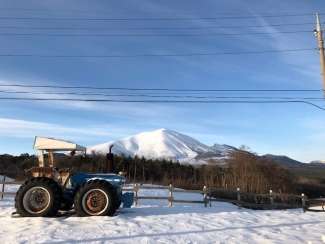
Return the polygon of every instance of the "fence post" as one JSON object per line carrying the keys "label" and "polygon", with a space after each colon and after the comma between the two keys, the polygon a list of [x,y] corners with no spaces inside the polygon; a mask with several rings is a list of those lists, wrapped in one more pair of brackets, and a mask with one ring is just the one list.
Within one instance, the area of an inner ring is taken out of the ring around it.
{"label": "fence post", "polygon": [[207,207],[207,188],[205,185],[203,189],[204,193],[204,206]]}
{"label": "fence post", "polygon": [[303,212],[306,212],[306,195],[305,197],[304,193],[301,194],[302,198],[302,204]]}
{"label": "fence post", "polygon": [[172,184],[170,184],[169,193],[169,207],[172,207],[173,203],[173,188]]}
{"label": "fence post", "polygon": [[240,188],[237,188],[237,196],[238,204],[237,202],[238,209],[241,209],[241,201]]}
{"label": "fence post", "polygon": [[137,206],[138,200],[137,196],[138,198],[138,187],[136,183],[134,186],[135,197],[134,195],[134,206]]}
{"label": "fence post", "polygon": [[273,191],[271,189],[270,191],[270,201],[271,209],[273,209],[274,201],[273,195]]}
{"label": "fence post", "polygon": [[3,178],[2,191],[1,198],[2,200],[4,196],[3,192],[4,194],[5,181],[6,177],[4,174]]}

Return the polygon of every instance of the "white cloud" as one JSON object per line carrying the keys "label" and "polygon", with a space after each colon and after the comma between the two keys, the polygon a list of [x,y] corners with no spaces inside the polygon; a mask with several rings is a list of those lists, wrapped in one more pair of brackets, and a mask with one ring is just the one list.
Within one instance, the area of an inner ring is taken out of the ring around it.
{"label": "white cloud", "polygon": [[300,122],[299,122],[301,125],[302,126],[309,129],[323,131],[324,129],[324,120],[320,119],[322,118],[317,118],[313,117],[315,118],[308,118],[300,119]]}
{"label": "white cloud", "polygon": [[[65,110],[79,110],[85,112],[100,113],[104,113],[113,117],[126,118],[134,117],[136,118],[147,117],[165,118],[167,110],[170,117],[171,116],[184,112],[188,109],[180,108],[174,104],[130,102],[103,102],[81,101],[85,99],[122,100],[137,100],[137,98],[119,96],[115,97],[95,95],[90,96],[84,95],[70,94],[68,93],[93,94],[104,94],[106,93],[93,91],[89,89],[83,89],[79,92],[72,89],[67,90],[63,89],[50,88],[50,89],[39,87],[25,87],[24,85],[32,84],[35,86],[41,86],[45,84],[47,86],[66,86],[61,84],[46,80],[42,80],[38,78],[26,77],[12,77],[8,79],[0,79],[0,85],[22,85],[20,86],[3,86],[1,90],[5,91],[0,95],[3,97],[41,99],[80,99],[80,101],[51,100],[41,101],[24,101],[27,103],[33,103],[33,105],[44,109],[55,109],[59,108]],[[126,95],[121,92],[116,94]],[[52,93],[59,93],[57,94],[50,94]]]}
{"label": "white cloud", "polygon": [[125,136],[129,135],[127,129],[116,126],[95,125],[83,126],[78,126],[71,124],[65,126],[56,124],[36,122],[32,121],[10,119],[0,118],[0,133],[2,137],[17,137],[15,138],[33,137],[37,135],[42,136],[50,137],[71,138],[85,139],[85,137],[99,138],[119,138],[124,135]]}

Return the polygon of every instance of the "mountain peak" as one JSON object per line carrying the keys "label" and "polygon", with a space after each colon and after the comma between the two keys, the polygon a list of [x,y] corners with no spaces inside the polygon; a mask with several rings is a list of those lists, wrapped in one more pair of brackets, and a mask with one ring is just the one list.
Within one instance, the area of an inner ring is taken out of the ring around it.
{"label": "mountain peak", "polygon": [[230,150],[230,147],[219,145],[218,149],[203,144],[191,137],[184,134],[163,128],[150,132],[143,132],[120,140],[112,141],[98,145],[92,146],[87,148],[87,153],[90,154],[94,153],[99,154],[105,154],[109,152],[110,145],[114,144],[112,151],[117,154],[124,154],[128,156],[143,156],[147,158],[163,158],[183,162],[197,162],[196,158],[199,156],[201,161],[205,154],[211,156],[216,155],[216,157],[220,157],[225,156],[220,151]]}

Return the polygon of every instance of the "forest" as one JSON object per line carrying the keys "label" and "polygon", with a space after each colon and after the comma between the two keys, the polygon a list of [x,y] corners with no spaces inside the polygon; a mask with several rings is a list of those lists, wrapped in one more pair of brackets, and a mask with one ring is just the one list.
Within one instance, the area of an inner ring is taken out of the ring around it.
{"label": "forest", "polygon": [[[321,196],[325,196],[325,174],[310,174],[307,169],[304,172],[295,170],[296,171],[289,170],[279,163],[268,158],[259,156],[254,153],[240,150],[231,153],[228,158],[226,165],[219,165],[212,160],[202,165],[181,164],[170,160],[160,159],[147,159],[143,157],[119,155],[114,154],[114,173],[124,171],[127,183],[148,183],[166,185],[172,184],[185,189],[202,189],[204,185],[211,188],[234,190],[238,188],[245,192],[249,193],[264,194],[270,191],[292,194],[299,194],[303,193],[311,198],[316,198]],[[61,154],[56,154],[54,161],[57,168],[69,168],[73,174],[79,171],[87,173],[105,173],[107,165],[106,155],[76,155],[72,157]],[[13,156],[8,154],[4,154],[0,156],[0,174],[9,176],[17,180],[24,180],[30,177],[24,170],[38,165],[37,155],[22,154],[19,156]]]}

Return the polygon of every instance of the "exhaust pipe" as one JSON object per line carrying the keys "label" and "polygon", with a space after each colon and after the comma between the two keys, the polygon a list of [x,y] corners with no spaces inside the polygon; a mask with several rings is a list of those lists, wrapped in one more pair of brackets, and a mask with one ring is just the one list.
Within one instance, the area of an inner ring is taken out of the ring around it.
{"label": "exhaust pipe", "polygon": [[109,149],[109,153],[107,155],[107,173],[113,173],[114,169],[113,170],[114,166],[113,159],[114,159],[114,155],[111,151],[111,150],[113,146],[112,144]]}

